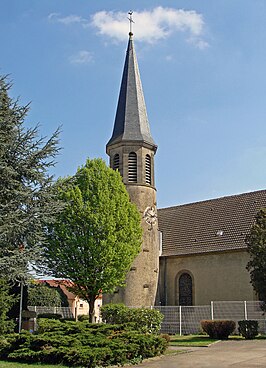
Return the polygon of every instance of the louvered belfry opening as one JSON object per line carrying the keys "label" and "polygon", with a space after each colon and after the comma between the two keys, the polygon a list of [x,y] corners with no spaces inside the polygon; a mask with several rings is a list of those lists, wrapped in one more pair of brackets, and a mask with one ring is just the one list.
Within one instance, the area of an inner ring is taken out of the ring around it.
{"label": "louvered belfry opening", "polygon": [[128,156],[128,182],[132,182],[136,183],[137,181],[137,154],[134,152],[130,152]]}
{"label": "louvered belfry opening", "polygon": [[147,154],[145,158],[145,178],[146,184],[152,185],[151,184],[151,159],[150,155]]}
{"label": "louvered belfry opening", "polygon": [[113,160],[113,170],[119,170],[119,166],[120,162],[119,154],[115,154]]}

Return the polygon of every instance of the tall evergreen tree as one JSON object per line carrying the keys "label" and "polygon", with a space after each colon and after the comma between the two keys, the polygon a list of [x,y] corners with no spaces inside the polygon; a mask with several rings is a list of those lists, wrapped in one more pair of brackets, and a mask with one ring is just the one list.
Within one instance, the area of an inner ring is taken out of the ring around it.
{"label": "tall evergreen tree", "polygon": [[266,310],[266,209],[261,209],[256,216],[255,222],[246,238],[247,249],[250,255],[250,259],[247,265],[247,270],[250,271],[251,283],[259,298],[263,302],[262,309]]}
{"label": "tall evergreen tree", "polygon": [[28,263],[32,263],[40,256],[39,245],[45,241],[44,230],[46,223],[50,223],[59,209],[60,205],[53,189],[53,179],[49,172],[50,167],[54,165],[54,159],[58,152],[58,130],[47,140],[38,136],[38,126],[31,128],[26,128],[24,124],[30,105],[20,106],[17,100],[13,100],[8,94],[11,86],[6,77],[0,77],[0,206],[0,276],[13,284],[23,281],[27,276]]}
{"label": "tall evergreen tree", "polygon": [[105,293],[114,291],[115,287],[123,285],[128,271],[134,259],[140,251],[142,236],[139,212],[134,204],[130,202],[129,196],[123,183],[119,172],[111,169],[100,159],[87,160],[86,165],[78,170],[75,176],[62,180],[59,187],[59,195],[66,203],[65,209],[59,214],[57,221],[49,228],[49,245],[44,250],[47,268],[51,270],[54,277],[70,279],[73,283],[70,290],[89,303],[89,316],[92,323],[94,312],[94,303],[100,292]]}

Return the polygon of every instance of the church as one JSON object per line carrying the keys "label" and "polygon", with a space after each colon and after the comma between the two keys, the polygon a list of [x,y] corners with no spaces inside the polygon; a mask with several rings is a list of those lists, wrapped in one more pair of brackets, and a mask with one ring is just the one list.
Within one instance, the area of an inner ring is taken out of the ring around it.
{"label": "church", "polygon": [[266,207],[266,190],[263,190],[166,208],[157,209],[154,163],[157,146],[152,137],[146,109],[133,38],[133,33],[130,31],[115,120],[112,135],[106,146],[106,151],[110,158],[110,167],[120,172],[132,202],[136,204],[142,216],[143,238],[142,249],[129,270],[124,288],[118,288],[113,295],[106,296],[105,302],[122,302],[129,306],[144,306],[207,305],[212,301],[249,301],[258,300],[250,282],[250,277],[246,267],[249,257],[246,249],[245,238],[254,222],[256,214],[262,207]]}

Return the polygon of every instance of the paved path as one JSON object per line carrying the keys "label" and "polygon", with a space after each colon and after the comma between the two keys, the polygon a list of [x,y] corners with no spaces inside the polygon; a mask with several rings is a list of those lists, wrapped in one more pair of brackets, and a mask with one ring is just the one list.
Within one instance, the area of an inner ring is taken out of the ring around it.
{"label": "paved path", "polygon": [[[239,367],[240,368],[266,368],[266,340],[249,340],[245,341],[224,341],[214,344],[209,347],[184,349],[184,353],[160,357],[149,360],[138,365],[135,367],[152,368],[224,368],[228,367],[233,368]],[[189,352],[185,352],[186,349]]]}

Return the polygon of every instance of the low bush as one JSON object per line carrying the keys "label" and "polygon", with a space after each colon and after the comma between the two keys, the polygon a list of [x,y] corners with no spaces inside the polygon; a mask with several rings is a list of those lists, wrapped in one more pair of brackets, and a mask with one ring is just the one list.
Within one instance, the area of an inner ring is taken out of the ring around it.
{"label": "low bush", "polygon": [[107,304],[101,308],[101,313],[102,319],[108,323],[121,324],[129,323],[129,327],[134,329],[143,333],[159,333],[163,317],[162,313],[154,309],[142,308],[129,308],[122,304]]}
{"label": "low bush", "polygon": [[93,367],[98,366],[121,365],[132,362],[139,362],[144,358],[151,357],[163,353],[167,346],[166,339],[154,334],[143,334],[138,331],[128,330],[128,325],[123,325],[91,324],[86,321],[82,322],[76,322],[60,320],[38,319],[39,329],[37,334],[31,334],[25,331],[20,334],[14,334],[5,336],[5,338],[0,339],[0,359],[10,360],[24,362],[32,362],[60,364],[64,364],[73,367],[80,366]]}
{"label": "low bush", "polygon": [[236,323],[234,321],[230,320],[202,320],[201,323],[202,330],[208,334],[210,338],[216,339],[220,339],[224,340],[229,338],[227,337],[234,331],[236,327]]}
{"label": "low bush", "polygon": [[171,338],[169,334],[160,334],[160,337],[165,339],[167,342],[169,344],[171,340]]}
{"label": "low bush", "polygon": [[258,334],[258,321],[254,320],[241,320],[243,321],[238,321],[238,330],[241,335],[247,339],[254,339]]}
{"label": "low bush", "polygon": [[85,314],[80,315],[78,317],[78,321],[82,322],[85,321],[89,321],[89,316]]}

